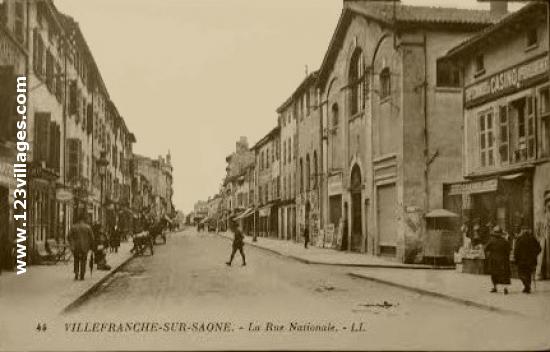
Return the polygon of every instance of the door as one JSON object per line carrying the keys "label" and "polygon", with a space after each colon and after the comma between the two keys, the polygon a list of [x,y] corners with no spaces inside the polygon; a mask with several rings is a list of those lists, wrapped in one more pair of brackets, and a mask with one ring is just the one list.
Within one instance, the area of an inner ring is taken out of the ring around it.
{"label": "door", "polygon": [[351,233],[350,250],[357,252],[361,251],[362,235],[362,196],[361,175],[359,167],[355,165],[352,170],[351,177]]}
{"label": "door", "polygon": [[377,210],[378,232],[378,239],[380,254],[384,255],[395,255],[396,249],[397,228],[396,209],[397,200],[396,197],[396,189],[395,184],[377,186]]}

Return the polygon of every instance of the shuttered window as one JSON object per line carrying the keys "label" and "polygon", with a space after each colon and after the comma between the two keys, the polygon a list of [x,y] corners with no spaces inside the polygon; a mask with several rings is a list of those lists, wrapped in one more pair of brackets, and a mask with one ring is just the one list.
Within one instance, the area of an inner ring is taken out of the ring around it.
{"label": "shuttered window", "polygon": [[51,145],[50,139],[51,129],[50,131],[51,113],[35,113],[35,132],[34,159],[35,162],[45,162],[48,166],[50,163],[50,158],[49,160]]}
{"label": "shuttered window", "polygon": [[15,92],[16,82],[13,70],[13,66],[0,66],[0,141],[5,140],[16,141],[16,120],[17,118],[15,110]]}
{"label": "shuttered window", "polygon": [[50,147],[49,149],[50,153],[48,159],[48,167],[58,172],[59,172],[60,168],[60,151],[61,153],[60,144],[60,127],[54,122],[50,122],[50,131],[49,136],[50,140],[49,143]]}
{"label": "shuttered window", "polygon": [[71,183],[79,179],[81,173],[81,168],[80,163],[81,165],[82,149],[82,145],[80,140],[76,138],[67,139],[67,159],[68,163],[67,177]]}

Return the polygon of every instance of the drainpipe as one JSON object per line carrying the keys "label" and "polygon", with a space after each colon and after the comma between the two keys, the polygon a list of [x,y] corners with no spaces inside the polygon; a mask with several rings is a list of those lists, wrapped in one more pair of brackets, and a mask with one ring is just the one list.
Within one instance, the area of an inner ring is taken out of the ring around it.
{"label": "drainpipe", "polygon": [[429,174],[429,167],[430,163],[429,156],[429,140],[428,123],[427,90],[428,86],[427,75],[428,66],[427,59],[427,43],[426,32],[423,35],[423,43],[424,65],[423,97],[424,136],[424,150],[425,166],[424,171],[425,193],[425,210],[428,211],[430,205]]}

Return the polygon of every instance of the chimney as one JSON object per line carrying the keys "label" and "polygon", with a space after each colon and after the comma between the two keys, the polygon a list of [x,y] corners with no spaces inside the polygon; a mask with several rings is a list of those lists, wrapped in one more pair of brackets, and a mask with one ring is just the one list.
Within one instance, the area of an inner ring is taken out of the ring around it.
{"label": "chimney", "polygon": [[500,15],[505,15],[508,13],[507,2],[508,1],[497,0],[493,0],[491,1],[490,2],[490,10],[491,14],[502,16]]}

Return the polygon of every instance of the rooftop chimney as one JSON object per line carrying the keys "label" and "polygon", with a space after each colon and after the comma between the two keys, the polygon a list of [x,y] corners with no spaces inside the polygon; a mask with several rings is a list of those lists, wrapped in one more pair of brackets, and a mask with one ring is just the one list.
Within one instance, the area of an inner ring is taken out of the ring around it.
{"label": "rooftop chimney", "polygon": [[490,2],[490,12],[495,15],[504,15],[508,13],[507,2],[508,1],[497,0],[493,0],[491,1]]}

